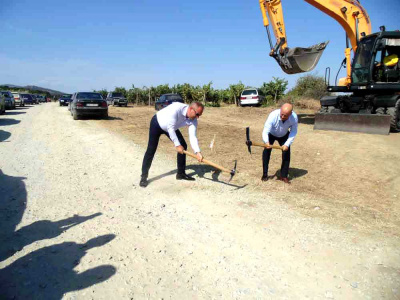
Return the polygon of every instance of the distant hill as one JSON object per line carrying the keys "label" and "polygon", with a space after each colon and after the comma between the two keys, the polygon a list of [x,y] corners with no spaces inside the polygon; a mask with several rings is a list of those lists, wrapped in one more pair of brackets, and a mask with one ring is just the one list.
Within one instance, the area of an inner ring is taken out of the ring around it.
{"label": "distant hill", "polygon": [[60,91],[45,88],[37,86],[31,85],[23,86],[19,86],[11,84],[1,84],[0,87],[0,89],[24,89],[29,91],[33,91],[37,92],[37,91],[41,92],[48,93],[53,96],[68,94]]}

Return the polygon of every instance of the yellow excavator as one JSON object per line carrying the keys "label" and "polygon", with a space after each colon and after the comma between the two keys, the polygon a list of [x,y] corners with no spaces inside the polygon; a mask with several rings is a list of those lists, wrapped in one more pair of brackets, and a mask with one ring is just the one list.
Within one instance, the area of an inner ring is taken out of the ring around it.
{"label": "yellow excavator", "polygon": [[[358,0],[303,0],[336,20],[342,27],[346,34],[346,46],[342,66],[347,67],[347,77],[339,79],[338,84],[330,86],[330,68],[326,69],[325,78],[327,89],[331,96],[326,96],[320,99],[321,108],[315,117],[314,129],[325,130],[333,130],[382,134],[389,134],[389,130],[400,133],[400,31],[386,31],[384,26],[380,26],[380,32],[371,33],[371,22],[367,13]],[[295,74],[313,70],[329,42],[325,42],[306,48],[288,48],[281,0],[259,0],[264,24],[266,28],[271,50],[269,54],[276,60],[284,72],[288,74]],[[271,25],[276,41],[273,45],[270,32]]]}

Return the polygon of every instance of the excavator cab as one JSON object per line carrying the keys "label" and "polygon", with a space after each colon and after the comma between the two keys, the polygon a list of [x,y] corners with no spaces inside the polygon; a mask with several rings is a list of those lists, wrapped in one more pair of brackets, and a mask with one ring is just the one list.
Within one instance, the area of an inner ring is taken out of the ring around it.
{"label": "excavator cab", "polygon": [[389,134],[389,131],[400,132],[400,31],[382,31],[362,38],[358,44],[351,68],[351,83],[347,86],[328,86],[328,92],[338,94],[324,97],[320,99],[321,106],[320,112],[316,114],[314,128],[320,130],[331,130],[357,132],[377,134]]}
{"label": "excavator cab", "polygon": [[399,61],[400,53],[400,38],[390,38],[386,37],[382,38],[373,34],[371,37],[362,40],[359,44],[352,67],[352,84],[368,84],[391,83],[395,83],[400,81],[400,65]]}

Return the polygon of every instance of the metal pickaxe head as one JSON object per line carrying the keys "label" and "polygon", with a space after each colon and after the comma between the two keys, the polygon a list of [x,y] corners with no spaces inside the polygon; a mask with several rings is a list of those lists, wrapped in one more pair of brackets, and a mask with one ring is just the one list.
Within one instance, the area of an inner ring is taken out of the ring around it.
{"label": "metal pickaxe head", "polygon": [[251,148],[252,142],[250,140],[250,128],[248,127],[246,127],[246,145],[248,146],[248,150],[251,155]]}
{"label": "metal pickaxe head", "polygon": [[231,171],[230,174],[231,176],[228,182],[228,184],[236,173],[237,171],[236,172],[237,164],[237,160],[233,161],[235,162],[234,167]]}

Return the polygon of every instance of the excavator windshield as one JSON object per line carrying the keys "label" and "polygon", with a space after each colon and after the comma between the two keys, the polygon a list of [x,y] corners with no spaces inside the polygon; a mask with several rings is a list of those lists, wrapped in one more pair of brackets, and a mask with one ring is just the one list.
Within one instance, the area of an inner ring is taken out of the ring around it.
{"label": "excavator windshield", "polygon": [[354,59],[352,70],[352,82],[355,84],[367,83],[370,77],[370,70],[372,54],[377,36],[373,34],[373,36],[368,37],[361,40],[358,46]]}

